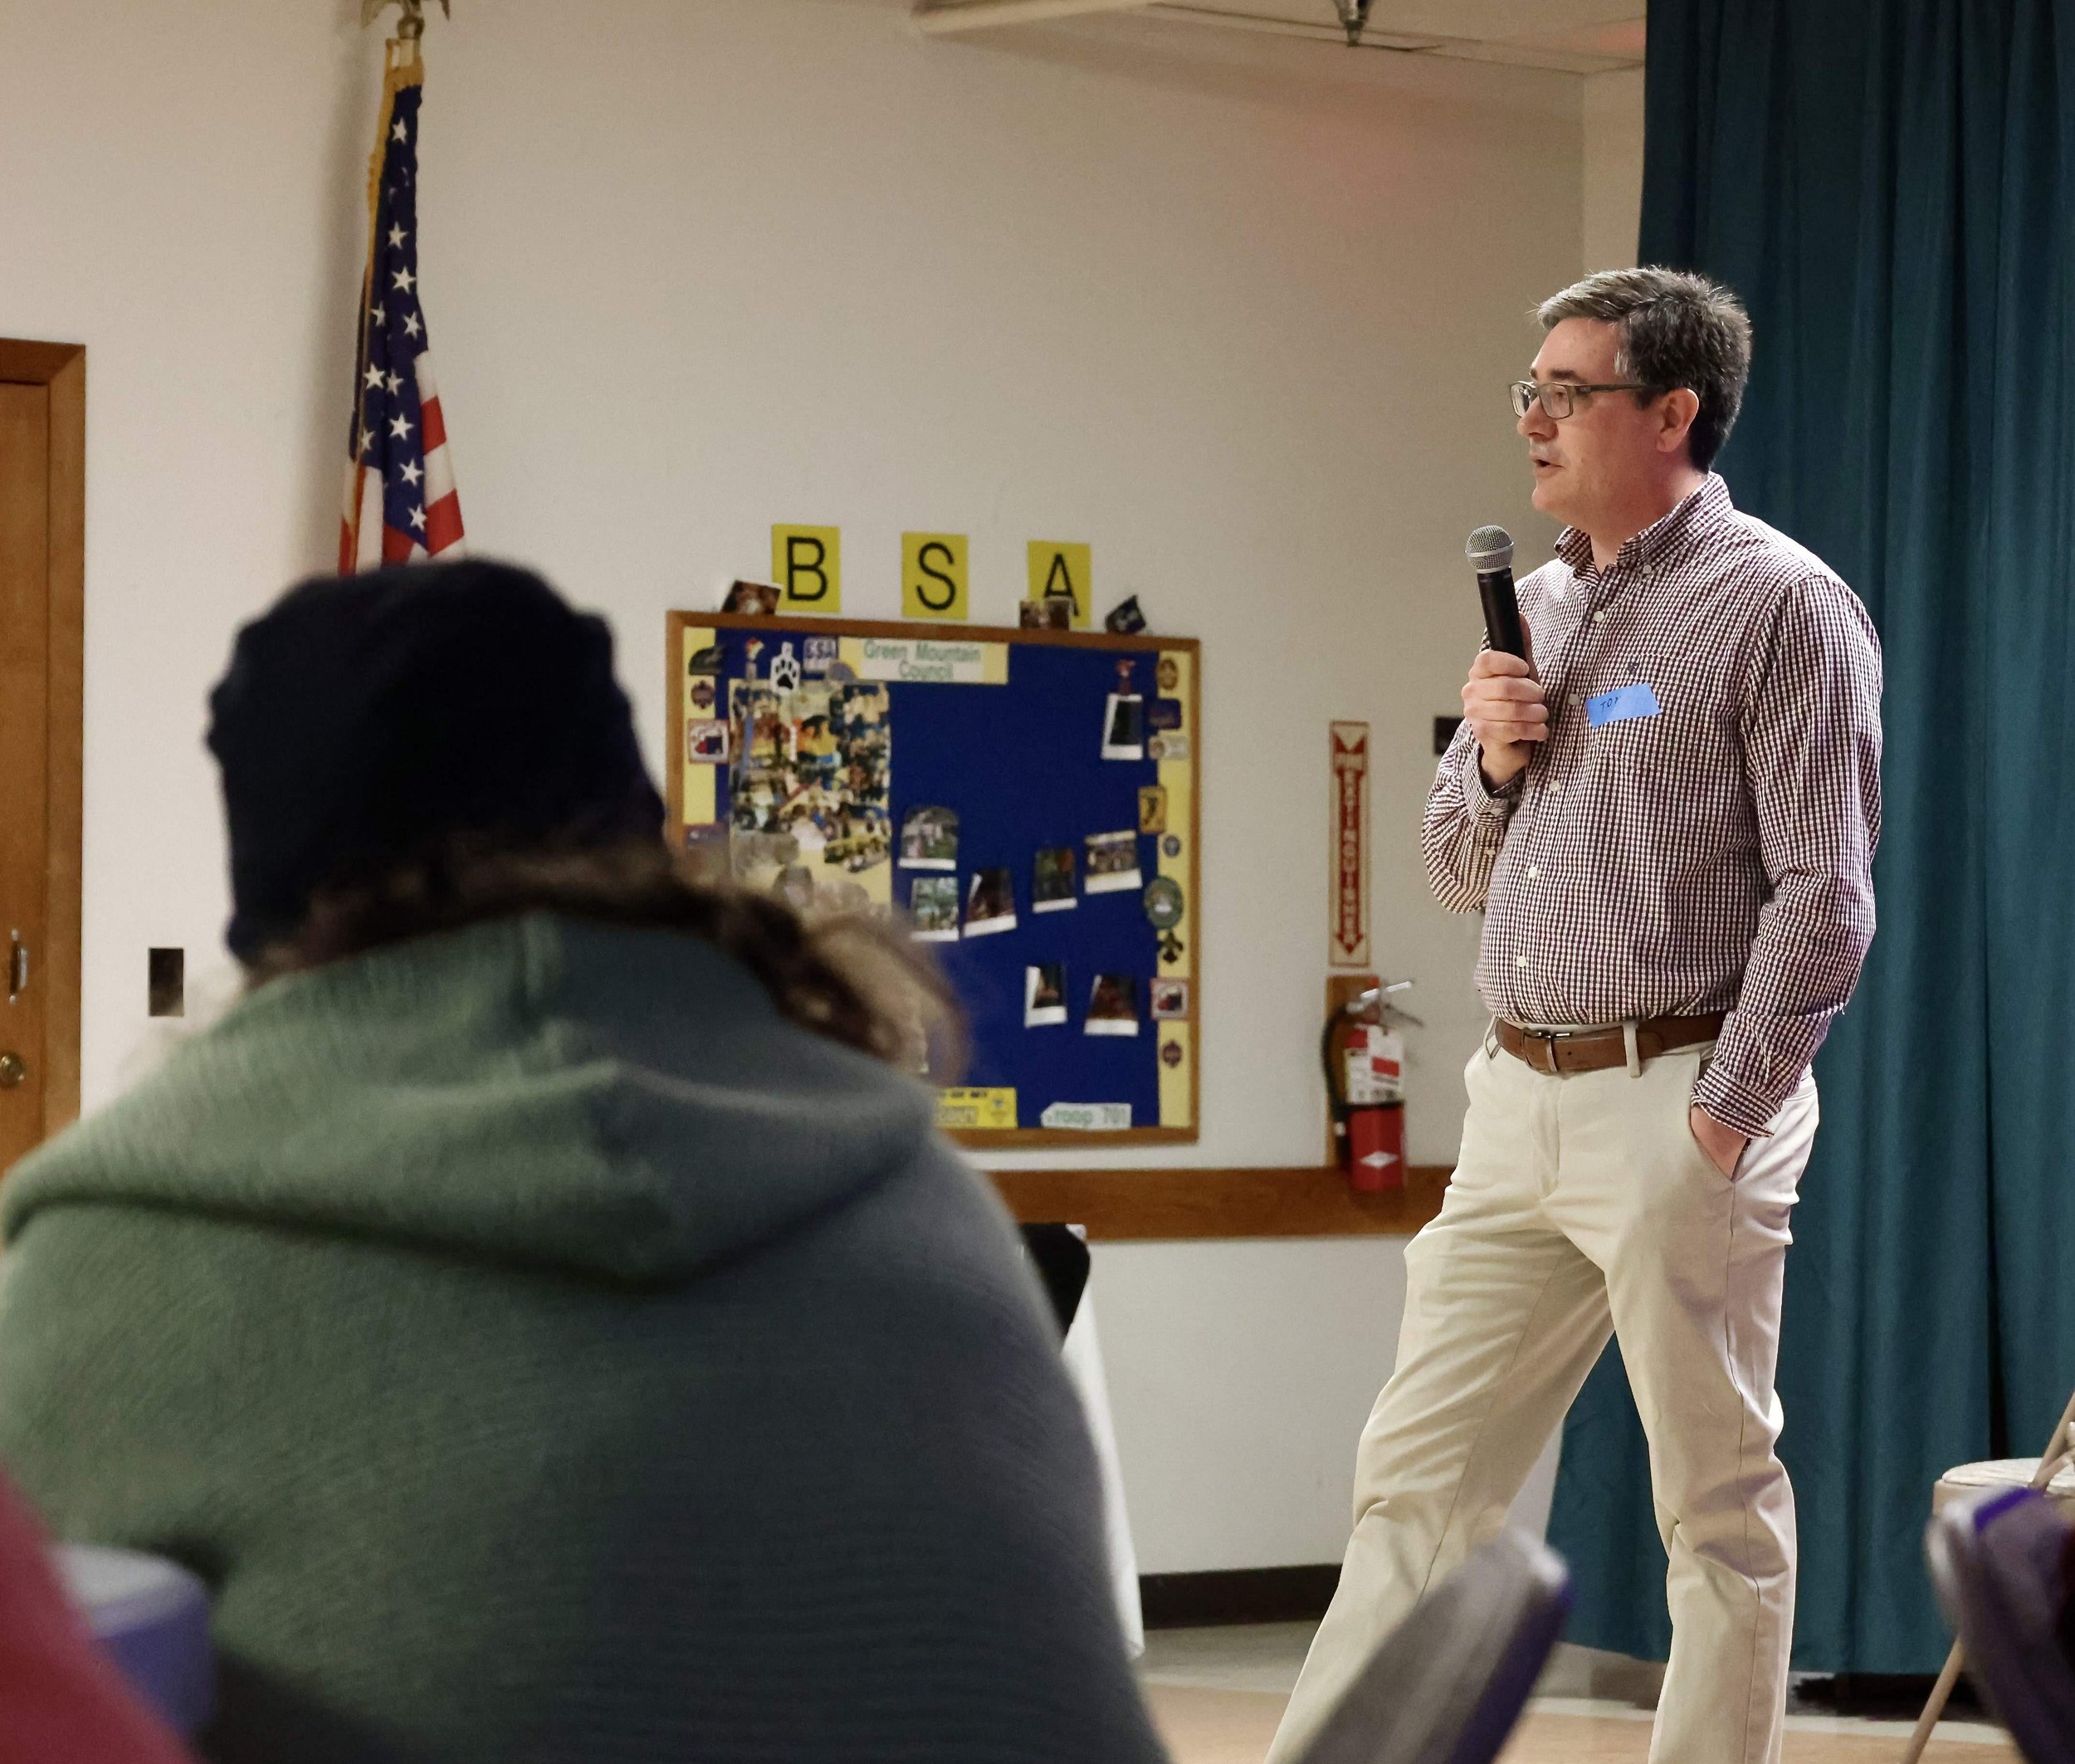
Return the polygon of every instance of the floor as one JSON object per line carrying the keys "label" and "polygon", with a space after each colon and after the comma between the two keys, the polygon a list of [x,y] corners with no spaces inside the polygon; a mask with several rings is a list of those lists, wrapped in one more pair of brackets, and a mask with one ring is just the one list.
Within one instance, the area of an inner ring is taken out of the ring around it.
{"label": "floor", "polygon": [[[1311,1639],[1313,1625],[1289,1624],[1153,1631],[1140,1664],[1140,1680],[1176,1764],[1260,1764]],[[1560,1647],[1527,1715],[1503,1756],[1504,1764],[1645,1764],[1659,1669],[1582,1649]],[[1788,1717],[1784,1764],[1894,1764],[1910,1731],[1910,1721],[1847,1718],[1811,1711],[1798,1703]],[[1926,1764],[2018,1764],[2019,1755],[2001,1731],[1975,1719],[1943,1723],[1926,1756]]]}

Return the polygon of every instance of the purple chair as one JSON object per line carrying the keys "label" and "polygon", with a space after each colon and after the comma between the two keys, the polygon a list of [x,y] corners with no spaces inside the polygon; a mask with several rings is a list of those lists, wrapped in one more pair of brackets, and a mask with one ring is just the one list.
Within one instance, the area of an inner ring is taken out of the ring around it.
{"label": "purple chair", "polygon": [[1572,1601],[1569,1576],[1560,1560],[1540,1543],[1519,1532],[1508,1532],[1473,1552],[1457,1571],[1426,1595],[1381,1644],[1303,1755],[1303,1764],[1491,1764],[1511,1734],[1561,1631]]}
{"label": "purple chair", "polygon": [[2036,1488],[1995,1490],[1949,1503],[1935,1514],[1926,1536],[1926,1556],[1941,1604],[1958,1632],[1968,1668],[2030,1764],[2075,1764],[2075,1527]]}
{"label": "purple chair", "polygon": [[183,1567],[144,1553],[95,1547],[63,1545],[52,1552],[61,1584],[94,1635],[132,1687],[176,1732],[187,1737],[200,1728],[213,1712],[214,1688],[208,1596],[202,1581]]}

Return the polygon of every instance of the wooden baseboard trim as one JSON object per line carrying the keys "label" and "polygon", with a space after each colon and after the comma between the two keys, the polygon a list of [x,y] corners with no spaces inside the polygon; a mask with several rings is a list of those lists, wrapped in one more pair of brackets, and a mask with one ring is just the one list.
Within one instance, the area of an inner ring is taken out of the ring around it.
{"label": "wooden baseboard trim", "polygon": [[1340,1567],[1336,1564],[1145,1576],[1139,1581],[1145,1626],[1152,1629],[1315,1620],[1323,1616],[1338,1584]]}
{"label": "wooden baseboard trim", "polygon": [[1411,1235],[1437,1214],[1452,1170],[1448,1166],[1409,1166],[1404,1188],[1380,1194],[1357,1194],[1338,1168],[1163,1168],[996,1170],[989,1174],[1013,1214],[1023,1223],[1064,1222],[1085,1226],[1092,1242]]}

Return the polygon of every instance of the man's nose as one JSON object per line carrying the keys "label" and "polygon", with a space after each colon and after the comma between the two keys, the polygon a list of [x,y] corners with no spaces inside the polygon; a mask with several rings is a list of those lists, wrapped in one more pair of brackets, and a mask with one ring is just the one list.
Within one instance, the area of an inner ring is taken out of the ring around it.
{"label": "man's nose", "polygon": [[1553,431],[1555,426],[1538,399],[1530,403],[1527,411],[1516,419],[1516,431],[1525,438],[1531,440],[1545,437]]}

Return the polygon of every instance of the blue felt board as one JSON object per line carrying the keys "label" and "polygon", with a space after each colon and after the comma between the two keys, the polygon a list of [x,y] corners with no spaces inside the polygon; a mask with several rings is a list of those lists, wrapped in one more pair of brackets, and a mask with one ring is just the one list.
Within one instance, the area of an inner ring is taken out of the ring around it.
{"label": "blue felt board", "polygon": [[[1007,685],[886,682],[891,710],[891,801],[894,902],[906,909],[913,878],[950,873],[899,867],[900,830],[907,811],[920,805],[945,805],[960,817],[957,876],[962,920],[977,872],[1004,866],[1010,871],[1018,921],[1013,931],[925,946],[947,971],[969,1017],[972,1045],[966,1086],[1016,1089],[1020,1131],[1036,1130],[1050,1103],[1130,1103],[1133,1131],[1160,1126],[1160,1029],[1150,1013],[1160,935],[1145,916],[1142,887],[1159,873],[1160,834],[1137,834],[1140,788],[1159,784],[1159,763],[1102,759],[1106,701],[1120,689],[1119,661],[1133,662],[1131,689],[1154,701],[1160,640],[1138,649],[1013,641],[1013,633],[950,627],[914,629],[914,637],[1010,643]],[[1140,887],[1091,896],[1086,892],[1087,835],[1130,830],[1138,841]],[[1140,1029],[1135,1037],[1087,1035],[1083,1029],[1096,975],[1127,974],[1136,981]],[[1071,911],[1033,913],[1033,860],[1041,847],[1068,845],[1076,853],[1077,903]],[[1025,968],[1052,960],[1066,964],[1066,1024],[1024,1027]],[[767,643],[759,665],[769,668],[772,630],[797,640],[803,620],[720,627],[725,681],[744,677],[745,643],[759,636]],[[1202,920],[1193,899],[1179,934],[1192,944]],[[719,815],[727,817],[727,769],[717,772]],[[1200,975],[1200,952],[1192,949],[1189,973]],[[842,630],[840,621],[817,622],[812,629]],[[1199,739],[1191,716],[1179,732]],[[1193,839],[1194,828],[1169,826]]]}

